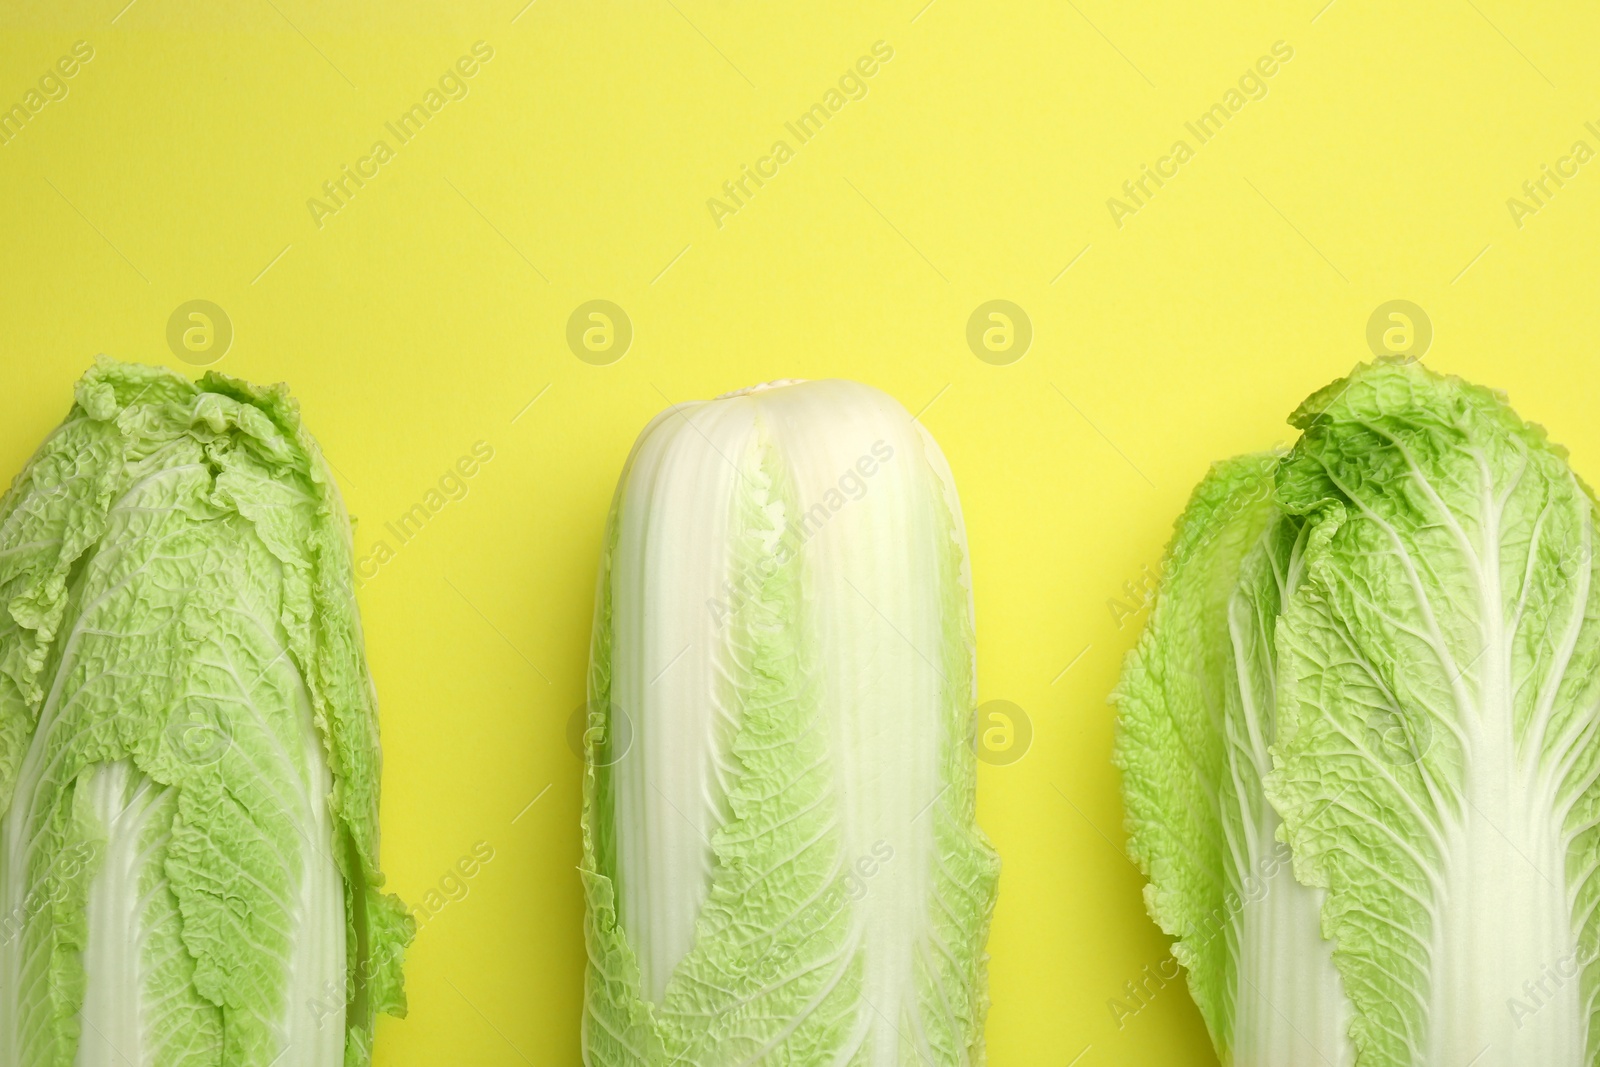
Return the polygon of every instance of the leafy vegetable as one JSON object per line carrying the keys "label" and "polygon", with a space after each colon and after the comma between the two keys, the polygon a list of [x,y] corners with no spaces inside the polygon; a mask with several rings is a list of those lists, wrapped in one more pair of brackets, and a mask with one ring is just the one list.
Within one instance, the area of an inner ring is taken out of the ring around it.
{"label": "leafy vegetable", "polygon": [[1278,724],[1273,649],[1280,604],[1300,579],[1302,547],[1296,526],[1274,508],[1273,479],[1278,457],[1265,453],[1219,463],[1195,491],[1168,550],[1161,589],[1148,628],[1128,660],[1117,696],[1121,709],[1115,759],[1122,769],[1131,854],[1151,878],[1144,894],[1152,916],[1175,940],[1173,955],[1188,971],[1189,985],[1224,1063],[1268,1067],[1350,1064],[1349,1006],[1317,922],[1321,895],[1296,883],[1277,833],[1281,824],[1262,789]]}
{"label": "leafy vegetable", "polygon": [[606,531],[591,668],[592,729],[584,793],[583,846],[589,956],[583,1054],[588,1065],[962,1065],[983,1063],[987,935],[999,863],[974,821],[974,645],[964,533],[953,483],[937,445],[891,398],[857,383],[829,381],[769,386],[662,412],[640,436],[621,479]]}
{"label": "leafy vegetable", "polygon": [[[1592,1065],[1600,888],[1600,583],[1594,580],[1595,499],[1540,428],[1521,421],[1498,394],[1409,364],[1368,365],[1312,396],[1292,418],[1304,436],[1281,460],[1237,461],[1219,468],[1180,524],[1156,617],[1123,678],[1121,756],[1134,848],[1149,872],[1151,913],[1172,933],[1220,1052],[1234,1063],[1322,1062],[1258,1056],[1276,1027],[1299,1018],[1313,987],[1325,1021],[1347,991],[1350,1041],[1359,1065]],[[1234,920],[1232,939],[1194,949],[1188,944],[1230,873],[1240,867],[1231,811],[1247,811],[1264,792],[1304,892],[1316,896],[1339,982],[1333,983],[1308,941],[1295,894],[1265,890],[1295,921],[1262,929]],[[1189,553],[1184,547],[1219,479],[1252,464],[1271,475],[1261,534],[1241,566],[1223,549]],[[1252,1022],[1240,1004],[1253,959],[1270,954],[1303,960],[1279,985],[1254,983],[1275,1013]],[[1253,735],[1244,759],[1237,725],[1257,723],[1269,760]],[[1234,713],[1228,665],[1237,676],[1243,718]],[[1248,692],[1277,692],[1270,713],[1265,699],[1243,700]],[[1258,579],[1260,560],[1271,560],[1272,582]]]}
{"label": "leafy vegetable", "polygon": [[377,716],[353,594],[348,523],[323,461],[284,388],[262,389],[213,373],[195,385],[165,370],[102,361],[78,383],[76,405],[0,501],[0,873],[0,1067],[360,1066],[369,1063],[375,1013],[404,1011],[399,965],[412,923],[398,900],[379,892]]}

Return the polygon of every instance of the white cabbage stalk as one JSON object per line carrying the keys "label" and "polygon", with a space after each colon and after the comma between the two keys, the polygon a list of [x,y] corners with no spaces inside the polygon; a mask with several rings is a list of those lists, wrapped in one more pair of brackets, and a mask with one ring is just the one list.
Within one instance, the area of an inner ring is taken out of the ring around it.
{"label": "white cabbage stalk", "polygon": [[584,853],[589,959],[583,1048],[588,1065],[962,1065],[983,1063],[987,937],[999,862],[975,822],[974,669],[970,583],[960,508],[947,466],[933,439],[889,396],[852,382],[775,383],[662,412],[641,434],[620,481],[606,533],[591,670],[592,748],[585,782]]}

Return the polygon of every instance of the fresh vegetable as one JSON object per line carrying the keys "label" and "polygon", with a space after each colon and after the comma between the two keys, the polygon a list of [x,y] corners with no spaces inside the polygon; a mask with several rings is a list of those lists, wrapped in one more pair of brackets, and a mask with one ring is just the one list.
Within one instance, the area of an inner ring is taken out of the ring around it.
{"label": "fresh vegetable", "polygon": [[778,383],[664,411],[640,435],[618,486],[605,537],[591,665],[589,750],[584,782],[583,861],[589,960],[582,1046],[589,1065],[963,1065],[983,1063],[987,937],[999,862],[974,820],[974,649],[970,586],[961,513],[947,465],[931,436],[888,396],[854,382]]}
{"label": "fresh vegetable", "polygon": [[[1592,1065],[1600,881],[1600,582],[1595,581],[1596,500],[1541,429],[1519,419],[1500,395],[1412,364],[1370,364],[1313,395],[1291,419],[1304,435],[1285,457],[1237,460],[1214,471],[1179,524],[1158,609],[1124,676],[1119,747],[1134,852],[1151,877],[1146,899],[1190,971],[1190,985],[1226,1062],[1287,1064],[1347,1061],[1352,1047],[1360,1067]],[[1255,903],[1240,888],[1267,829],[1290,850],[1298,887],[1269,880]],[[1307,928],[1306,899],[1317,899],[1337,982]],[[1213,509],[1211,502],[1241,499],[1228,482],[1265,484],[1267,503]],[[1281,1028],[1292,1025],[1319,1044],[1320,1056],[1287,1056]],[[1328,1044],[1326,1023],[1344,1011],[1348,996],[1350,1048]],[[1205,921],[1220,899],[1227,922],[1210,942]],[[1247,1013],[1247,990],[1275,1011]]]}
{"label": "fresh vegetable", "polygon": [[1318,921],[1322,893],[1296,883],[1278,833],[1282,823],[1262,791],[1277,730],[1274,643],[1281,603],[1302,567],[1299,530],[1275,505],[1274,477],[1279,457],[1262,453],[1218,463],[1196,490],[1169,546],[1158,598],[1142,641],[1130,654],[1117,695],[1121,709],[1115,758],[1122,769],[1131,855],[1151,877],[1144,893],[1151,915],[1174,940],[1173,957],[1187,969],[1189,986],[1223,1062],[1238,1067],[1349,1067],[1354,1052],[1346,1033],[1351,1011]]}
{"label": "fresh vegetable", "polygon": [[355,1067],[369,1063],[375,1014],[404,1012],[399,963],[412,923],[399,901],[379,891],[377,714],[354,600],[348,520],[323,460],[284,388],[261,389],[214,373],[194,384],[166,370],[102,361],[78,383],[75,405],[0,501],[0,885],[0,1067]]}

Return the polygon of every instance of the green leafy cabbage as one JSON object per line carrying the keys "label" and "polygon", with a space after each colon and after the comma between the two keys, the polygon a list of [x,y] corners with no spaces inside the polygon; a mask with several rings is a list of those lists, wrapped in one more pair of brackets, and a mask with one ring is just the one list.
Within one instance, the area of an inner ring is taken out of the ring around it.
{"label": "green leafy cabbage", "polygon": [[102,361],[78,383],[75,405],[0,501],[0,885],[0,1067],[356,1067],[370,1062],[375,1014],[404,1011],[399,964],[412,924],[399,900],[382,893],[378,857],[379,727],[353,592],[348,520],[321,456],[284,387],[262,389],[213,373],[194,384],[166,370]]}
{"label": "green leafy cabbage", "polygon": [[1497,393],[1399,361],[1364,366],[1312,396],[1291,419],[1304,434],[1289,453],[1219,463],[1179,522],[1155,612],[1118,688],[1120,762],[1133,852],[1150,877],[1146,900],[1189,972],[1189,984],[1225,1063],[1580,1067],[1600,1062],[1591,1034],[1600,957],[1600,583],[1595,580],[1596,501],[1540,427],[1523,422]]}
{"label": "green leafy cabbage", "polygon": [[999,863],[975,822],[973,627],[964,533],[952,479],[933,439],[890,397],[852,382],[778,384],[665,411],[642,433],[620,481],[606,534],[591,666],[591,722],[584,792],[583,855],[589,961],[582,1047],[591,1067],[780,1065],[967,1066],[984,1062],[987,933]]}

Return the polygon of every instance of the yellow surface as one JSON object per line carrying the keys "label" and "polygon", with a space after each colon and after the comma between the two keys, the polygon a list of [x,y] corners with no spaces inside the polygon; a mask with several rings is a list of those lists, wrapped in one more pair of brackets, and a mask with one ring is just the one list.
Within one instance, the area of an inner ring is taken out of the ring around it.
{"label": "yellow surface", "polygon": [[[1600,162],[1588,161],[1532,214],[1506,204],[1580,140],[1600,150],[1599,12],[1580,3],[1528,7],[1497,0],[1206,5],[908,0],[784,8],[687,0],[420,5],[162,0],[8,4],[0,19],[0,106],[20,101],[80,39],[94,54],[0,151],[0,469],[15,471],[68,408],[71,384],[96,352],[185,368],[166,343],[173,310],[195,298],[221,306],[235,334],[219,370],[291,385],[341,477],[370,577],[360,595],[385,720],[385,861],[400,894],[438,905],[459,860],[476,873],[425,923],[410,962],[411,1018],[382,1024],[378,1062],[386,1067],[576,1063],[583,953],[576,865],[579,766],[563,735],[582,694],[597,546],[614,479],[635,434],[661,406],[778,377],[850,376],[882,387],[922,416],[948,454],[966,505],[979,622],[981,695],[1026,708],[1036,737],[1023,760],[980,771],[980,818],[1006,860],[992,947],[991,1061],[999,1067],[1213,1063],[1197,1013],[1177,982],[1118,1024],[1108,1003],[1166,955],[1123,856],[1106,693],[1143,617],[1142,591],[1189,489],[1213,459],[1288,439],[1284,418],[1303,396],[1367,356],[1368,315],[1389,299],[1414,300],[1432,320],[1431,365],[1503,388],[1598,480]],[[616,302],[634,325],[630,350],[608,367],[579,361],[565,342],[569,314],[591,298]],[[980,361],[965,340],[971,312],[993,298],[1013,301],[1032,319],[1032,348],[1010,366]],[[494,53],[407,144],[385,130],[480,40]],[[1294,54],[1207,144],[1186,129],[1281,40]],[[807,144],[785,130],[881,40],[894,52]],[[381,139],[393,152],[336,213],[306,206]],[[706,203],[747,164],[778,172],[718,225]],[[1177,172],[1118,225],[1106,203],[1147,164]],[[427,494],[480,440],[494,453],[451,499]],[[417,503],[444,505],[402,546],[383,527]],[[1193,158],[1160,163],[1183,138]],[[793,158],[761,164],[781,139]]]}

